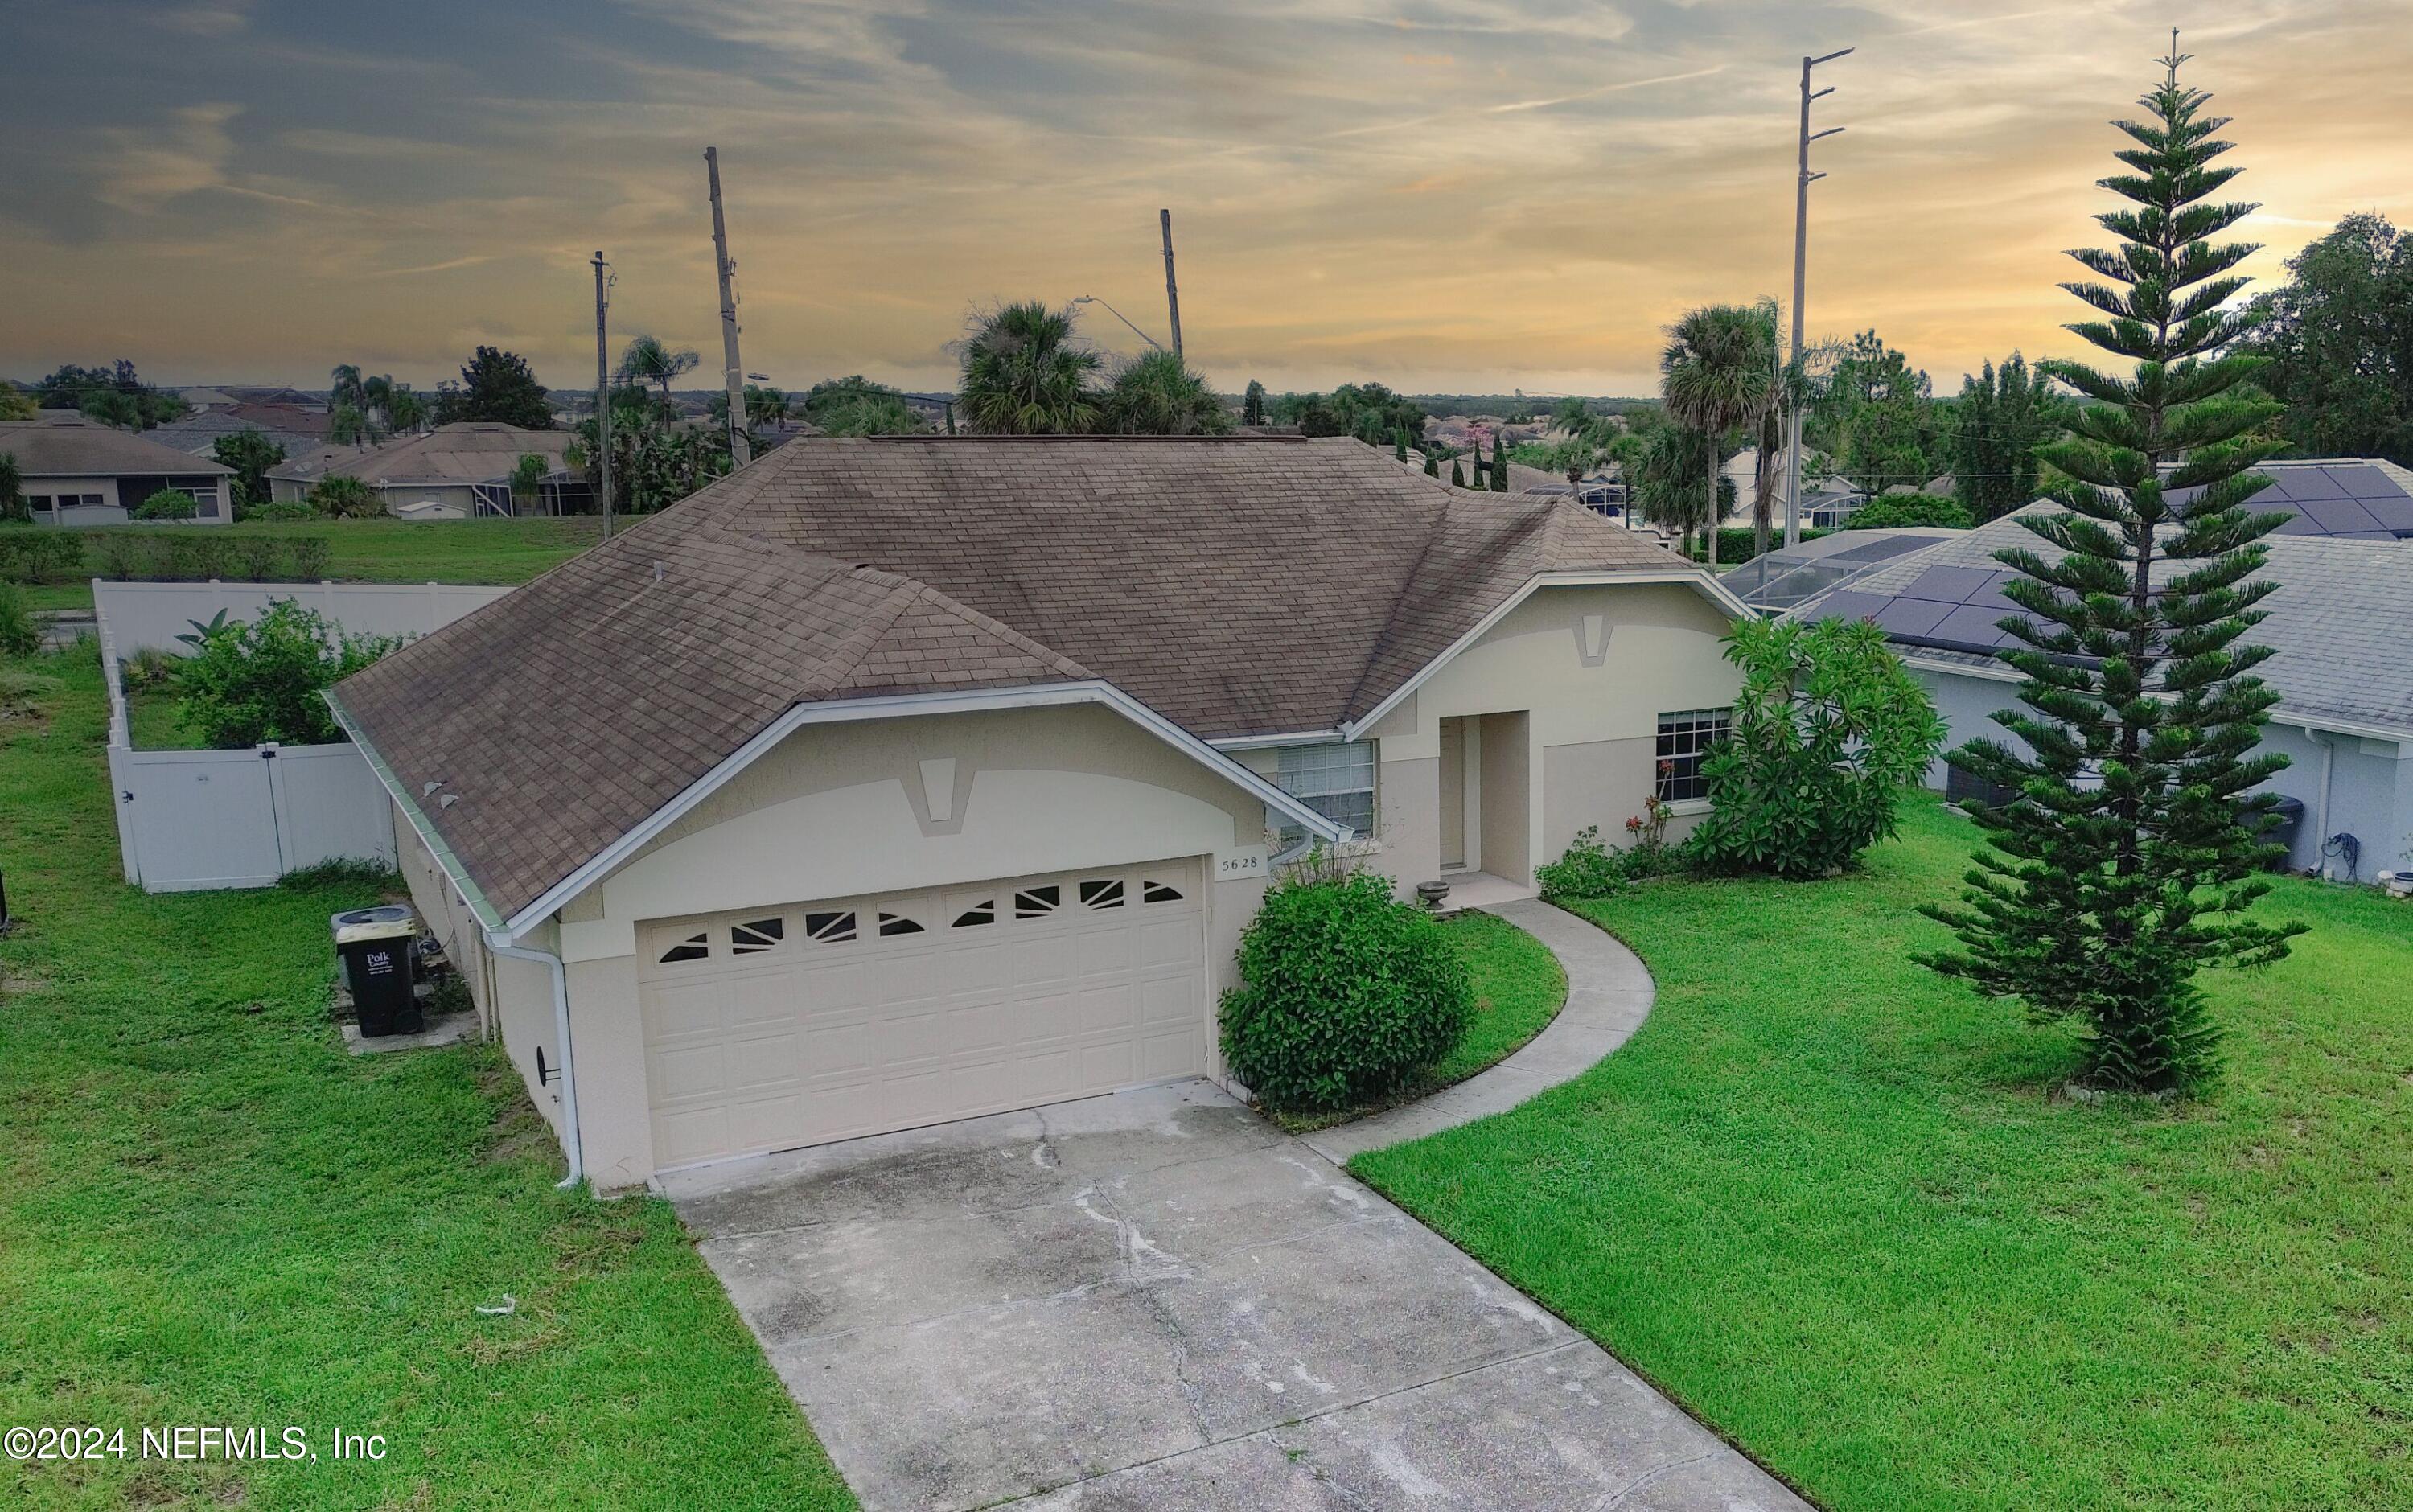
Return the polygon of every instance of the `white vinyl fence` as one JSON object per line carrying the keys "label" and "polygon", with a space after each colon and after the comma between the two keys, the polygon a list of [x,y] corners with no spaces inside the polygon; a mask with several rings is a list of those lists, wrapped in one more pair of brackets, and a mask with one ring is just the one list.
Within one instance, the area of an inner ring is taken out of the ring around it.
{"label": "white vinyl fence", "polygon": [[362,858],[394,864],[396,852],[391,801],[358,748],[348,743],[298,747],[271,744],[244,749],[138,751],[132,749],[120,674],[120,657],[149,646],[183,655],[191,649],[175,639],[224,610],[229,620],[249,620],[276,600],[295,600],[349,633],[416,635],[430,632],[511,590],[506,588],[445,586],[96,583],[96,617],[111,704],[109,759],[126,877],[152,892],[271,885],[285,873],[335,858]]}

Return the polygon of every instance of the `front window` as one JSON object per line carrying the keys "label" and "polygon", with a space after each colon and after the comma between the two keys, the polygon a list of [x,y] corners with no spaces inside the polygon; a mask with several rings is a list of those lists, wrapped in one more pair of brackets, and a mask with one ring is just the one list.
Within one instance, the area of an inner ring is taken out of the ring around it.
{"label": "front window", "polygon": [[[1276,785],[1334,822],[1349,827],[1355,837],[1369,837],[1374,832],[1375,749],[1371,742],[1332,742],[1277,748]],[[1304,827],[1282,819],[1271,819],[1268,825],[1278,832],[1281,849],[1288,850],[1307,838]]]}
{"label": "front window", "polygon": [[1731,709],[1718,708],[1662,713],[1658,719],[1656,744],[1657,793],[1661,800],[1671,803],[1708,797],[1708,785],[1700,771],[1701,759],[1709,749],[1730,734]]}

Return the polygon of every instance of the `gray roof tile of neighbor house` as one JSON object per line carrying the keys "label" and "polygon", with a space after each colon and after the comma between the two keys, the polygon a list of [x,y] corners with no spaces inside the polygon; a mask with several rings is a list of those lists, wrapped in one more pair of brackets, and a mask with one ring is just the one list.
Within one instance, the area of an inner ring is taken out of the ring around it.
{"label": "gray roof tile of neighbor house", "polygon": [[[2274,650],[2259,673],[2282,696],[2281,713],[2413,734],[2413,541],[2278,534],[2265,538],[2269,556],[2262,573],[2279,586],[2258,607],[2267,617],[2249,632],[2249,639]],[[2020,611],[2000,590],[2011,574],[1992,555],[2010,546],[2052,552],[2012,515],[1897,558],[1792,611],[1800,617],[1858,616],[1873,619],[1898,644],[1928,660],[1979,669],[1997,665],[1992,651],[2016,643],[1996,622]],[[2038,503],[2018,513],[2057,513],[2057,506]]]}
{"label": "gray roof tile of neighbor house", "polygon": [[420,806],[496,909],[512,913],[656,811],[795,704],[925,689],[1103,679],[1202,738],[1324,731],[1368,712],[1539,573],[1687,573],[1688,564],[1563,500],[1451,491],[1355,441],[934,438],[806,440],[787,446],[340,685],[337,704],[408,793],[441,783]]}
{"label": "gray roof tile of neighbor house", "polygon": [[194,475],[229,474],[232,470],[208,458],[193,455],[141,436],[92,422],[38,421],[0,422],[0,452],[15,455],[22,477]]}
{"label": "gray roof tile of neighbor house", "polygon": [[508,479],[522,454],[539,453],[556,468],[562,466],[566,449],[576,438],[571,432],[530,430],[497,422],[464,422],[440,426],[425,434],[393,439],[364,451],[340,444],[332,444],[289,459],[268,471],[271,478],[309,482],[329,475],[353,476],[370,483],[466,484]]}

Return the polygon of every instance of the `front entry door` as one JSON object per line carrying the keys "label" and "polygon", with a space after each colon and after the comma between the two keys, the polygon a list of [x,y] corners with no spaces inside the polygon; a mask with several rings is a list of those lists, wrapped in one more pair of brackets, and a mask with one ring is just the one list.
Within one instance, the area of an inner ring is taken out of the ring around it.
{"label": "front entry door", "polygon": [[1460,718],[1445,718],[1439,721],[1440,765],[1439,772],[1439,863],[1443,869],[1463,868],[1467,864],[1468,849],[1466,828],[1468,766],[1466,746],[1467,719]]}

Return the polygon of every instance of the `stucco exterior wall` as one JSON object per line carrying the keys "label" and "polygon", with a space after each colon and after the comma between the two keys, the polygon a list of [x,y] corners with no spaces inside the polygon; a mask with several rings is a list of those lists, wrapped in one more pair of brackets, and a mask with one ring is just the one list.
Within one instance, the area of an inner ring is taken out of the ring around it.
{"label": "stucco exterior wall", "polygon": [[[591,1179],[602,1191],[641,1183],[654,1169],[634,948],[640,921],[752,906],[947,885],[1001,877],[1183,856],[1200,856],[1207,879],[1208,1007],[1233,983],[1238,934],[1264,895],[1265,809],[1254,797],[1110,710],[1082,706],[805,726],[561,912],[560,942],[568,969],[584,1154]],[[1216,859],[1233,861],[1239,874],[1219,880]]]}
{"label": "stucco exterior wall", "polygon": [[[1439,671],[1369,733],[1380,742],[1379,779],[1385,826],[1393,825],[1392,783],[1412,785],[1402,819],[1381,835],[1383,850],[1370,864],[1393,877],[1405,897],[1417,882],[1439,876],[1438,768],[1441,719],[1525,710],[1526,785],[1523,870],[1562,854],[1577,831],[1596,823],[1609,844],[1624,843],[1624,819],[1639,810],[1655,779],[1652,755],[1660,713],[1731,704],[1739,673],[1724,659],[1721,640],[1729,628],[1725,613],[1681,583],[1543,587]],[[1515,821],[1494,813],[1487,793],[1468,842],[1470,855],[1515,855],[1495,843],[1494,825]],[[1494,756],[1488,749],[1470,753],[1470,772],[1489,767]],[[1486,749],[1499,725],[1473,724]],[[1429,780],[1414,770],[1418,762],[1431,765]]]}
{"label": "stucco exterior wall", "polygon": [[[2413,866],[2406,847],[2413,844],[2413,742],[2393,742],[2327,733],[2316,734],[2277,716],[2264,729],[2261,749],[2287,755],[2291,763],[2262,787],[2302,802],[2305,813],[2292,839],[2287,864],[2291,870],[2311,870],[2323,866],[2322,843],[2336,833],[2353,834],[2362,844],[2357,879],[2369,882],[2379,870]],[[2021,745],[1990,718],[1994,710],[2017,706],[2016,682],[1928,667],[1913,668],[1948,726],[1946,751],[1979,736]],[[2322,777],[2325,742],[2332,749],[2326,823],[2323,819]],[[1946,763],[1940,759],[1928,771],[1927,785],[1941,791],[1946,783]]]}

